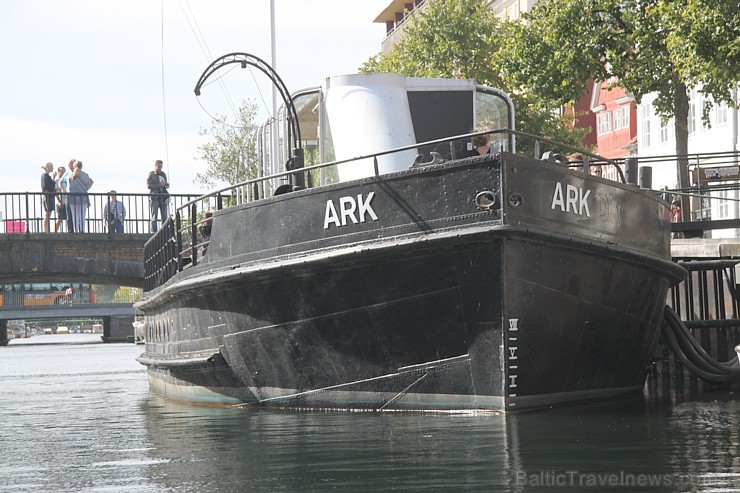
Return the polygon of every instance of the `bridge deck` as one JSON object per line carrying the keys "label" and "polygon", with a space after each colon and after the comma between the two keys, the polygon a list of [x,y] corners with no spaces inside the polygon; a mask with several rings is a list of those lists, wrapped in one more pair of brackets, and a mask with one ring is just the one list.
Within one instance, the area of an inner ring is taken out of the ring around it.
{"label": "bridge deck", "polygon": [[32,233],[28,234],[0,234],[0,284],[23,282],[47,282],[54,281],[111,284],[135,287],[143,287],[144,277],[144,245],[151,235],[145,234],[64,233]]}

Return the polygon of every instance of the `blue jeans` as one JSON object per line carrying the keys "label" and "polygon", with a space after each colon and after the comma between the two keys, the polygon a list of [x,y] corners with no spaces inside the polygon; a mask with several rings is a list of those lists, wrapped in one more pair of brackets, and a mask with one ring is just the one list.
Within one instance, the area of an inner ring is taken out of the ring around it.
{"label": "blue jeans", "polygon": [[108,227],[109,233],[124,233],[124,229],[123,222],[119,220],[114,220],[113,222],[109,223],[109,229]]}
{"label": "blue jeans", "polygon": [[150,215],[151,219],[150,228],[150,233],[155,233],[158,229],[157,221],[158,215],[161,215],[161,220],[163,224],[168,217],[168,208],[169,196],[150,196]]}

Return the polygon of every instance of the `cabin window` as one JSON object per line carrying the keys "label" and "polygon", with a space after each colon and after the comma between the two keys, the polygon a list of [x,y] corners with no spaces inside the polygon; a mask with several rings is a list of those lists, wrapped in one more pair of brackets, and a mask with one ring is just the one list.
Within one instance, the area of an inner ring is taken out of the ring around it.
{"label": "cabin window", "polygon": [[[330,162],[335,160],[334,148],[332,144],[330,127],[328,121],[320,110],[322,104],[320,92],[317,88],[294,95],[294,104],[300,126],[302,144],[304,151],[304,163],[306,167],[325,162]],[[313,185],[325,185],[339,181],[335,167],[324,167],[311,173],[311,181]]]}
{"label": "cabin window", "polygon": [[[416,142],[420,143],[442,138],[468,133],[472,131],[474,126],[473,115],[473,93],[469,91],[408,91],[408,99]],[[426,155],[429,151],[435,151],[447,158],[449,146],[419,146],[419,152]]]}
{"label": "cabin window", "polygon": [[[509,109],[506,102],[498,95],[480,89],[476,92],[475,103],[475,124],[477,128],[483,127],[490,129],[509,129],[514,128],[510,120]],[[512,151],[508,146],[507,136],[503,134],[492,136],[491,144],[500,149]]]}

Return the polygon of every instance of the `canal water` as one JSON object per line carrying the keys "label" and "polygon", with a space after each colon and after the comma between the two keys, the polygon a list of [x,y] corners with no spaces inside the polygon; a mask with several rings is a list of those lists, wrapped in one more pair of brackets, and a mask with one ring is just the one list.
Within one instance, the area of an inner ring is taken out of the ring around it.
{"label": "canal water", "polygon": [[144,369],[134,359],[143,349],[133,344],[101,344],[97,335],[74,334],[38,336],[24,340],[14,340],[0,350],[0,492],[289,492],[300,491],[403,492],[650,491],[740,492],[740,406],[737,395],[722,393],[680,395],[668,392],[653,400],[638,398],[625,402],[565,408],[507,416],[492,414],[437,414],[324,412],[210,408],[179,405],[149,394]]}

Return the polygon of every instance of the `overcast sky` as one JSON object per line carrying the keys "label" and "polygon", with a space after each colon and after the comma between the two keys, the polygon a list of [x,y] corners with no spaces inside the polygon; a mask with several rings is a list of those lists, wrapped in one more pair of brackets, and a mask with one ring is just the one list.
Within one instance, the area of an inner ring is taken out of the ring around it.
{"label": "overcast sky", "polygon": [[[215,86],[206,88],[197,100],[192,90],[201,73],[213,59],[230,52],[247,52],[270,63],[270,0],[0,0],[0,169],[4,170],[0,192],[40,191],[41,165],[49,160],[57,167],[76,157],[96,183],[90,192],[146,192],[145,179],[155,159],[163,159],[174,193],[192,193],[205,191],[193,182],[195,173],[206,166],[197,160],[197,146],[203,142],[198,130],[211,127],[211,114],[225,115],[228,110],[223,93]],[[391,0],[275,0],[277,71],[290,91],[318,85],[328,76],[355,72],[368,58],[379,51],[386,27],[373,21]],[[224,77],[230,97],[236,104],[245,99],[256,100],[266,115],[271,106],[271,90],[266,78],[257,70],[233,70]]]}

